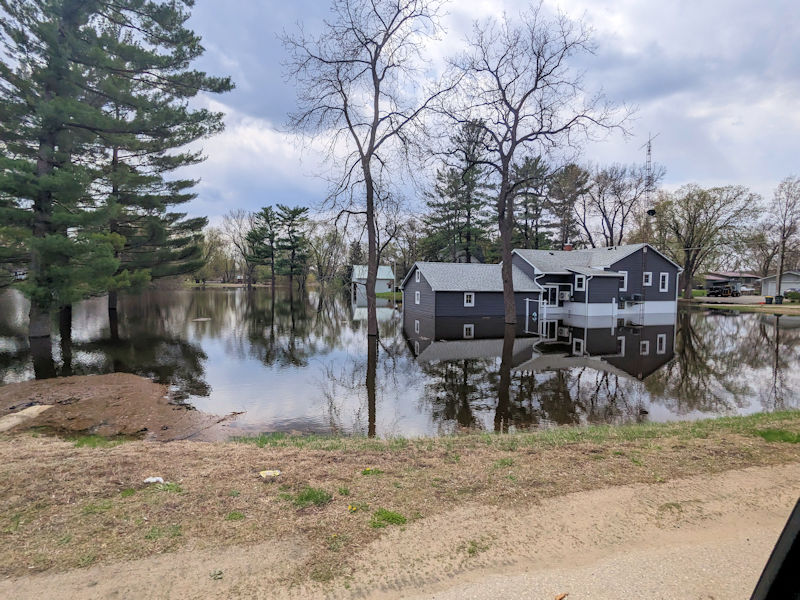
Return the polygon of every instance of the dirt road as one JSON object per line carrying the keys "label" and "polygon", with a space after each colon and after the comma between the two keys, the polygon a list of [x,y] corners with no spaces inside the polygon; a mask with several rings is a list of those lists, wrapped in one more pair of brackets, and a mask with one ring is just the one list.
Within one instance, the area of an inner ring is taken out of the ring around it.
{"label": "dirt road", "polygon": [[800,463],[769,467],[759,467],[691,477],[660,484],[640,484],[589,491],[549,498],[526,509],[507,510],[470,505],[395,529],[357,551],[356,566],[351,576],[308,587],[286,588],[277,584],[309,551],[302,539],[198,552],[187,551],[56,574],[36,575],[0,581],[0,597],[37,599],[58,596],[64,598],[317,598],[435,599],[494,598],[553,599],[566,592],[569,599],[669,598],[714,600],[747,598],[800,491]]}

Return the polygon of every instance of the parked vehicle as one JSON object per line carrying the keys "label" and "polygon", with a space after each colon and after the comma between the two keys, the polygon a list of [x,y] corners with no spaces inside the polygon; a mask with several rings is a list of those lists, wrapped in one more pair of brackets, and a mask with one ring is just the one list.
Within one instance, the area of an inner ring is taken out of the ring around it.
{"label": "parked vehicle", "polygon": [[741,296],[741,291],[734,286],[730,285],[721,285],[715,286],[708,290],[707,295],[709,297],[737,297]]}

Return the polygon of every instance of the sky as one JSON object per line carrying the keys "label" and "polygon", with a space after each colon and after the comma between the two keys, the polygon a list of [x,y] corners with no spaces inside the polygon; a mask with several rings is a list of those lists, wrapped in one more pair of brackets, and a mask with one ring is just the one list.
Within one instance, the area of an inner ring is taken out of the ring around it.
{"label": "sky", "polygon": [[[596,52],[579,60],[588,90],[602,90],[611,101],[636,107],[635,117],[628,123],[629,137],[617,134],[585,146],[581,160],[599,164],[644,162],[647,137],[653,135],[653,160],[667,169],[663,185],[670,190],[690,182],[705,186],[741,184],[769,199],[781,178],[800,174],[800,4],[797,0],[670,0],[666,2],[635,0],[565,0],[544,5],[585,21],[592,29]],[[319,30],[330,9],[327,0],[197,0],[189,25],[202,37],[206,52],[195,66],[212,74],[232,76],[237,89],[224,95],[199,98],[198,103],[225,112],[226,131],[201,143],[208,160],[188,172],[199,180],[198,197],[187,208],[191,215],[206,215],[214,225],[232,208],[251,210],[277,203],[318,207],[327,194],[326,165],[312,146],[286,130],[287,115],[295,107],[295,86],[283,76],[282,61],[286,55],[278,35],[295,32],[301,22],[307,31]],[[429,53],[435,60],[458,51],[474,19],[518,15],[529,3],[517,0],[453,0],[442,22],[446,32]],[[412,211],[420,205],[410,198]]]}

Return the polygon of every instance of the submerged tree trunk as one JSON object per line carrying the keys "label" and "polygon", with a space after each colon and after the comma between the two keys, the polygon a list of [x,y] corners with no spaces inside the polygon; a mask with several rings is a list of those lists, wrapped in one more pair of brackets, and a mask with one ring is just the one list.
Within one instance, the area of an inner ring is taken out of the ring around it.
{"label": "submerged tree trunk", "polygon": [[511,373],[513,354],[513,350],[516,332],[514,324],[506,324],[504,330],[503,346],[499,376],[498,391],[498,401],[495,413],[494,422],[494,428],[495,432],[507,432],[511,418],[511,402],[510,395]]}
{"label": "submerged tree trunk", "polygon": [[505,324],[517,324],[512,272],[512,254],[513,214],[513,198],[507,186],[507,182],[503,182],[498,203],[498,223],[501,239],[502,255],[501,278],[502,276],[505,319]]}
{"label": "submerged tree trunk", "polygon": [[70,376],[73,374],[72,365],[72,342],[71,338],[72,330],[72,305],[66,305],[61,307],[59,314],[59,331],[60,337],[61,359],[62,364],[60,376]]}
{"label": "submerged tree trunk", "polygon": [[377,336],[368,336],[367,340],[368,346],[366,381],[367,398],[368,408],[368,437],[373,438],[376,436],[376,376],[378,348],[378,340]]}
{"label": "submerged tree trunk", "polygon": [[366,191],[366,223],[368,234],[368,269],[366,283],[366,289],[368,320],[368,336],[378,336],[378,331],[375,288],[377,279],[378,261],[375,214],[374,213],[374,184],[369,173],[369,164],[367,163],[364,168],[366,175],[365,179]]}

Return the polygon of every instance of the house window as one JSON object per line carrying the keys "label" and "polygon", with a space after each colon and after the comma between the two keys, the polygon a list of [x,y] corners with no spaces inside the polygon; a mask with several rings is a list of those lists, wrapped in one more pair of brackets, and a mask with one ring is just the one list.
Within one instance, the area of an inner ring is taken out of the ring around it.
{"label": "house window", "polygon": [[419,345],[419,341],[415,341],[414,344],[415,351],[415,355],[419,355],[420,351]]}
{"label": "house window", "polygon": [[669,285],[669,273],[660,273],[660,279],[659,292],[667,292]]}
{"label": "house window", "polygon": [[575,291],[585,291],[585,286],[586,280],[585,276],[581,275],[576,275],[575,278]]}
{"label": "house window", "polygon": [[415,333],[419,334],[419,329],[420,331],[419,324],[419,320],[415,320],[414,323],[414,327]]}
{"label": "house window", "polygon": [[415,273],[415,282],[420,282],[420,272],[417,268],[417,270]]}
{"label": "house window", "polygon": [[474,293],[470,292],[465,292],[464,295],[464,307],[474,307],[475,305],[475,300]]}
{"label": "house window", "polygon": [[415,304],[420,304],[420,291],[415,291]]}
{"label": "house window", "polygon": [[463,327],[463,338],[466,339],[473,339],[474,337],[474,325],[472,324],[464,324]]}
{"label": "house window", "polygon": [[576,337],[573,341],[573,355],[583,355],[584,351],[584,340]]}
{"label": "house window", "polygon": [[620,291],[625,292],[627,291],[628,283],[628,272],[626,271],[619,271],[619,273],[623,276],[620,288]]}
{"label": "house window", "polygon": [[666,354],[666,334],[659,334],[657,337],[657,354]]}
{"label": "house window", "polygon": [[649,355],[649,341],[645,340],[640,342],[640,355],[645,356]]}
{"label": "house window", "polygon": [[652,286],[652,272],[644,272],[643,275],[643,286]]}

